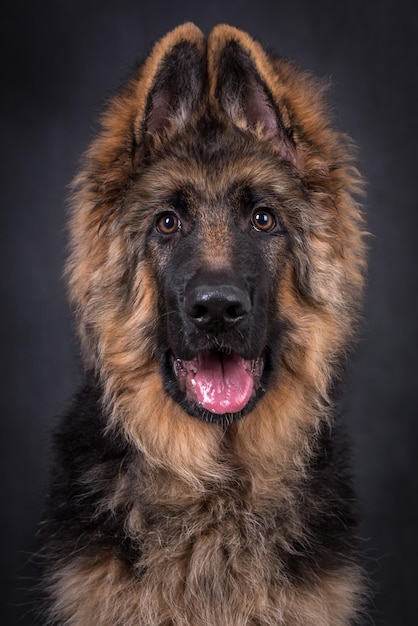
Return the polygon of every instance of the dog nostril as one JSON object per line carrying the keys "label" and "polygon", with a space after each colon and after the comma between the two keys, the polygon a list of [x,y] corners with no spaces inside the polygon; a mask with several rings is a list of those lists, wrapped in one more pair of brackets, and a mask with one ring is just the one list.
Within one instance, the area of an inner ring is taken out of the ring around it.
{"label": "dog nostril", "polygon": [[229,318],[233,320],[233,319],[240,318],[246,315],[246,312],[241,303],[237,303],[228,307],[225,311],[225,315]]}
{"label": "dog nostril", "polygon": [[203,318],[204,316],[208,314],[208,311],[206,307],[202,305],[195,305],[188,313],[190,317],[197,319]]}

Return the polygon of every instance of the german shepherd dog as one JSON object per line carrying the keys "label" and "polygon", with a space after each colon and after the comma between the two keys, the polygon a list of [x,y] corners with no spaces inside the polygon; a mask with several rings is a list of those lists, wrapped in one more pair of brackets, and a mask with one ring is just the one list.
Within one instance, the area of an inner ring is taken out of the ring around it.
{"label": "german shepherd dog", "polygon": [[331,126],[323,105],[323,90],[313,78],[297,70],[292,63],[271,55],[245,33],[226,25],[217,25],[206,39],[194,24],[184,24],[165,36],[109,104],[74,185],[70,226],[71,250],[67,269],[72,303],[76,309],[85,367],[85,385],[75,399],[56,436],[57,459],[42,525],[48,624],[73,626],[341,626],[354,623],[362,595],[362,575],[356,548],[353,497],[333,419],[333,391],[353,333],[364,273],[363,221],[356,199],[362,182],[354,166],[350,141]]}

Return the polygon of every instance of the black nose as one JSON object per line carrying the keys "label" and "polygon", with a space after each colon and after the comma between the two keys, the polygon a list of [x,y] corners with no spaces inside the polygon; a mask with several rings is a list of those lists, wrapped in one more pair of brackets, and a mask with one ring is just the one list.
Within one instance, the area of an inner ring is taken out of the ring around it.
{"label": "black nose", "polygon": [[199,284],[188,289],[186,293],[185,304],[185,310],[187,314],[198,327],[207,330],[216,330],[227,329],[237,325],[247,316],[251,308],[251,303],[248,293],[236,285],[230,284]]}

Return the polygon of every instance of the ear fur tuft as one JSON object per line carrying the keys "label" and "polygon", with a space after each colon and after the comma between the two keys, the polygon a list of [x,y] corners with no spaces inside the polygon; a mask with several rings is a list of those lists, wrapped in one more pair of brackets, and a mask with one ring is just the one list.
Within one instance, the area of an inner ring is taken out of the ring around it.
{"label": "ear fur tuft", "polygon": [[264,136],[274,142],[281,157],[296,165],[296,152],[283,118],[281,108],[281,91],[276,69],[260,45],[246,33],[228,25],[221,24],[214,28],[208,37],[208,69],[210,88],[210,97],[213,105],[218,107],[229,116],[236,125],[251,130],[260,130]]}
{"label": "ear fur tuft", "polygon": [[187,23],[178,27],[169,33],[156,44],[141,70],[141,78],[138,82],[136,96],[138,112],[135,123],[137,145],[140,145],[150,135],[163,132],[174,122],[181,125],[199,101],[203,90],[205,73],[205,57],[206,45],[203,33],[193,23]]}

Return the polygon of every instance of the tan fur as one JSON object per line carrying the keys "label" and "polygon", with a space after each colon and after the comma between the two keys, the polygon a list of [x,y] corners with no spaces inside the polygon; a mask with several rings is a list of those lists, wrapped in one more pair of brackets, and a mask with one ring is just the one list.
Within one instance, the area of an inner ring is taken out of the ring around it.
{"label": "tan fur", "polygon": [[[60,599],[59,614],[65,618],[65,626],[84,626],[95,623],[105,626],[206,626],[210,624],[226,626],[281,626],[289,624],[296,626],[344,626],[352,614],[352,604],[358,601],[359,584],[357,571],[351,570],[320,576],[314,585],[307,588],[297,588],[281,583],[279,588],[269,577],[269,573],[260,566],[268,556],[268,546],[263,554],[258,554],[256,560],[251,560],[251,548],[248,549],[247,570],[243,569],[241,558],[239,573],[235,569],[233,555],[225,569],[222,533],[213,530],[211,534],[200,536],[189,550],[177,554],[164,550],[164,543],[158,551],[150,549],[149,574],[145,573],[143,580],[139,583],[130,577],[119,562],[111,556],[85,561],[81,559],[62,569],[52,584],[55,592]],[[163,576],[155,576],[154,571],[164,572]],[[206,596],[202,602],[202,592]]]}

